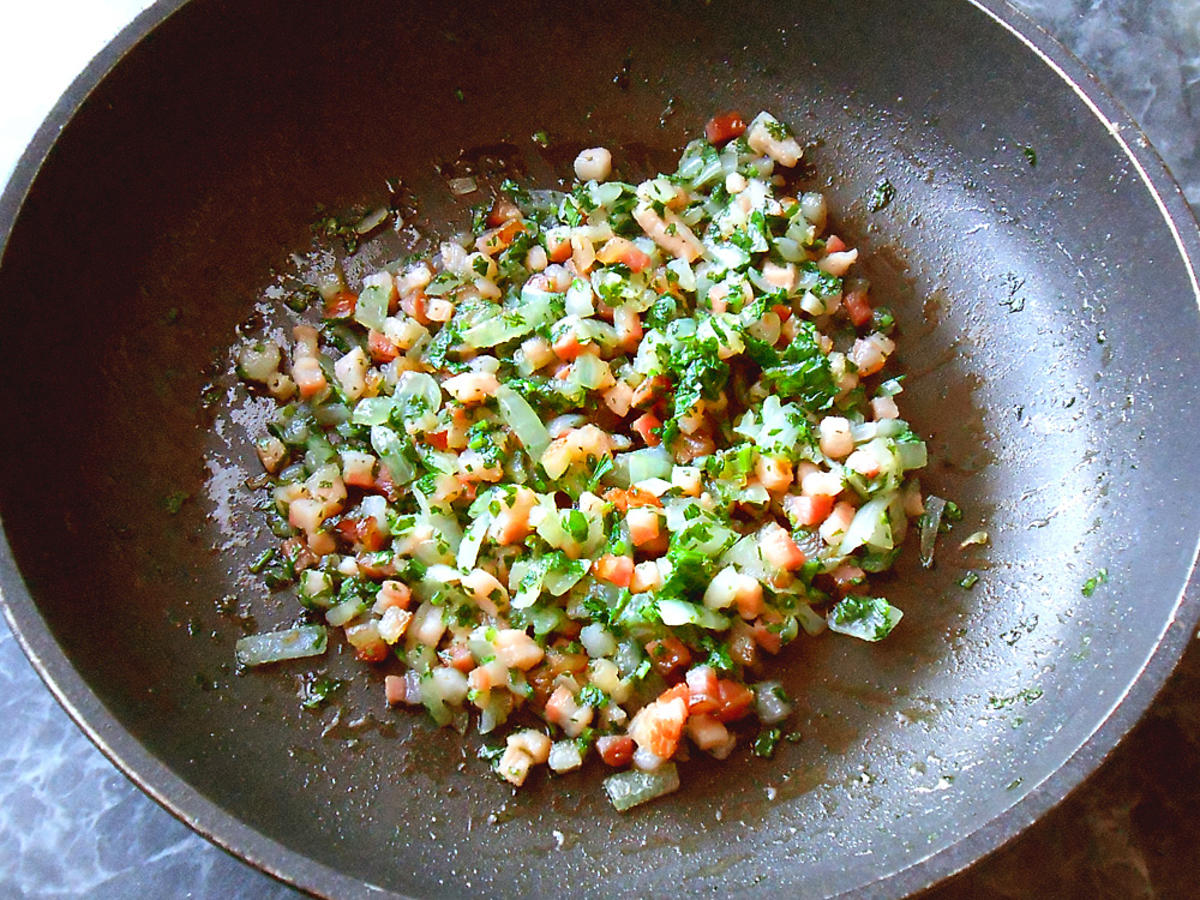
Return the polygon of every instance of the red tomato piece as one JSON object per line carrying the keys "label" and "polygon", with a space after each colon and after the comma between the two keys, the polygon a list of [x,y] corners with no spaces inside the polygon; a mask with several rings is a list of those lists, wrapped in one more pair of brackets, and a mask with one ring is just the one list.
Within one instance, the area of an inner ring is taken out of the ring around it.
{"label": "red tomato piece", "polygon": [[873,312],[866,290],[855,290],[847,293],[844,297],[844,303],[853,324],[857,327],[864,326],[872,320]]}
{"label": "red tomato piece", "polygon": [[798,525],[809,527],[816,527],[826,520],[833,509],[835,500],[833,496],[823,495],[804,496],[798,497],[793,500],[790,508],[794,513]]}
{"label": "red tomato piece", "polygon": [[597,749],[604,763],[610,766],[617,767],[627,765],[631,762],[635,747],[633,739],[627,735],[606,735],[598,738],[596,742]]}
{"label": "red tomato piece", "polygon": [[754,702],[754,696],[751,690],[741,683],[727,679],[719,679],[718,684],[718,700],[720,705],[713,716],[723,723],[734,721],[748,715]]}
{"label": "red tomato piece", "polygon": [[745,132],[747,125],[740,113],[733,111],[729,111],[715,116],[706,123],[705,130],[706,138],[711,144],[718,146],[740,136]]}
{"label": "red tomato piece", "polygon": [[658,446],[661,442],[661,436],[653,431],[663,425],[662,421],[652,413],[647,412],[632,422],[633,429],[640,435],[647,446]]}
{"label": "red tomato piece", "polygon": [[685,644],[673,635],[662,639],[657,639],[648,643],[645,648],[654,667],[664,678],[669,676],[678,669],[690,665],[692,658],[691,653]]}
{"label": "red tomato piece", "polygon": [[507,197],[501,196],[496,199],[487,217],[486,223],[490,227],[497,227],[512,219],[521,218],[521,211],[513,201]]}
{"label": "red tomato piece", "polygon": [[395,359],[399,354],[399,348],[382,333],[371,329],[368,334],[368,349],[373,360],[378,363],[386,363]]}
{"label": "red tomato piece", "polygon": [[348,291],[341,291],[334,295],[325,302],[324,313],[324,318],[349,318],[355,310],[357,301],[357,295]]}
{"label": "red tomato piece", "polygon": [[627,588],[632,580],[634,566],[633,559],[627,556],[617,556],[610,554],[605,554],[596,560],[593,571],[597,578],[611,583],[619,587]]}

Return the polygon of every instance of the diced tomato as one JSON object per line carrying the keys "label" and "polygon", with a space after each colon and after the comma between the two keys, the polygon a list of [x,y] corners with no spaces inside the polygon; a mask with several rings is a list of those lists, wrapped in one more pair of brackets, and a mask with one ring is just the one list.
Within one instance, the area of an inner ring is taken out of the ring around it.
{"label": "diced tomato", "polygon": [[355,310],[357,301],[357,295],[348,291],[340,291],[325,301],[324,318],[346,318],[351,316]]}
{"label": "diced tomato", "polygon": [[617,556],[610,554],[605,554],[597,559],[594,565],[593,573],[597,578],[611,583],[619,587],[627,588],[632,578],[634,566],[633,558],[626,556]]}
{"label": "diced tomato", "polygon": [[390,539],[390,535],[379,527],[373,515],[361,518],[343,517],[333,526],[341,538],[348,543],[359,545],[364,549],[372,552],[382,549]]}
{"label": "diced tomato", "polygon": [[393,606],[402,609],[407,609],[411,603],[411,590],[405,583],[395,580],[386,580],[382,584],[376,599],[375,611],[380,613]]}
{"label": "diced tomato", "polygon": [[641,437],[647,446],[658,446],[661,442],[661,436],[653,431],[663,425],[662,421],[652,413],[647,412],[633,421],[632,427]]}
{"label": "diced tomato", "polygon": [[391,675],[385,676],[385,694],[387,704],[394,705],[407,702],[407,686],[405,678],[401,676]]}
{"label": "diced tomato", "polygon": [[637,273],[643,271],[651,265],[652,261],[650,256],[641,250],[629,239],[618,236],[614,236],[607,241],[596,254],[596,259],[605,264],[620,263],[625,265],[633,272]]}
{"label": "diced tomato", "polygon": [[785,570],[791,570],[801,567],[806,561],[806,556],[787,531],[776,523],[771,523],[762,531],[760,539],[760,550],[764,559],[772,565]]}
{"label": "diced tomato", "polygon": [[770,456],[760,454],[755,464],[755,473],[760,482],[769,492],[782,492],[787,490],[793,482],[794,473],[791,461],[784,456]]}
{"label": "diced tomato", "polygon": [[831,235],[826,238],[825,245],[825,249],[827,253],[832,253],[841,252],[847,249],[847,246],[843,240],[836,235]]}
{"label": "diced tomato", "polygon": [[381,662],[388,658],[389,654],[389,646],[382,640],[378,640],[355,648],[355,658],[363,662],[376,663]]}
{"label": "diced tomato", "polygon": [[741,683],[727,679],[719,679],[718,684],[718,708],[713,714],[717,720],[726,723],[745,717],[749,713],[754,702],[753,692]]}
{"label": "diced tomato", "polygon": [[582,672],[587,668],[588,658],[586,654],[572,648],[572,644],[564,637],[557,638],[554,644],[545,649],[544,659],[550,670],[556,676],[562,674],[574,674]]}
{"label": "diced tomato", "polygon": [[631,542],[634,546],[639,548],[647,546],[659,538],[663,531],[659,513],[652,508],[644,507],[636,507],[626,513],[626,522]]}
{"label": "diced tomato", "polygon": [[375,487],[376,491],[393,501],[398,498],[398,492],[390,471],[386,466],[380,465],[375,478]]}
{"label": "diced tomato", "polygon": [[360,520],[357,529],[359,541],[366,551],[374,552],[383,549],[390,540],[390,534],[380,527],[376,519],[372,516],[366,516]]}
{"label": "diced tomato", "polygon": [[677,749],[688,714],[687,704],[681,697],[665,701],[657,700],[639,711],[630,726],[630,735],[639,747],[662,759],[671,758]]}
{"label": "diced tomato", "polygon": [[324,305],[324,318],[348,318],[355,312],[357,301],[357,294],[349,291],[341,291],[326,299]]}
{"label": "diced tomato", "polygon": [[368,349],[373,360],[378,363],[385,363],[394,360],[399,354],[399,348],[382,333],[371,329],[368,334]]}
{"label": "diced tomato", "polygon": [[689,714],[694,715],[708,714],[719,707],[719,686],[715,670],[709,666],[697,666],[687,671],[686,681],[689,688]]}
{"label": "diced tomato", "polygon": [[544,711],[544,715],[547,721],[563,726],[578,708],[575,698],[569,688],[561,685],[555,689],[546,703]]}
{"label": "diced tomato", "polygon": [[599,737],[596,741],[596,747],[603,762],[609,766],[618,767],[628,765],[631,761],[635,746],[633,739],[627,735],[606,735]]}
{"label": "diced tomato", "polygon": [[438,657],[444,664],[465,674],[470,672],[475,666],[474,660],[471,652],[464,644],[453,644],[438,652]]}
{"label": "diced tomato", "polygon": [[639,314],[628,307],[622,306],[612,311],[612,319],[617,331],[621,347],[630,352],[636,352],[639,342],[643,339],[644,331]]}
{"label": "diced tomato", "polygon": [[673,635],[662,639],[657,639],[648,643],[645,648],[654,667],[664,678],[670,675],[680,668],[690,665],[692,658],[691,653],[685,644]]}
{"label": "diced tomato", "polygon": [[357,540],[357,521],[349,518],[344,518],[334,523],[333,528],[346,543],[354,544]]}
{"label": "diced tomato", "polygon": [[660,694],[657,700],[661,702],[666,702],[678,698],[682,700],[690,705],[690,689],[687,681],[682,681]]}
{"label": "diced tomato", "polygon": [[859,289],[848,292],[843,298],[845,306],[853,324],[858,327],[868,324],[872,320],[873,312],[866,289]]}
{"label": "diced tomato", "polygon": [[439,431],[426,433],[425,438],[425,442],[436,449],[442,451],[448,450],[448,433],[445,429]]}
{"label": "diced tomato", "polygon": [[667,553],[669,548],[669,533],[664,527],[659,533],[658,537],[638,547],[639,553],[646,559],[654,559]]}
{"label": "diced tomato", "polygon": [[649,491],[633,486],[625,490],[626,505],[628,508],[643,507],[656,507],[661,508],[663,505],[660,499],[649,492]]}
{"label": "diced tomato", "polygon": [[778,630],[771,630],[769,624],[759,619],[754,622],[753,631],[754,637],[760,647],[772,654],[778,654],[782,646],[782,641]]}
{"label": "diced tomato", "polygon": [[517,235],[526,230],[524,223],[519,218],[509,220],[498,226],[483,233],[476,242],[476,248],[482,253],[489,256],[494,256],[510,246]]}
{"label": "diced tomato", "polygon": [[636,487],[632,487],[627,489],[611,488],[605,492],[604,499],[612,503],[617,510],[624,512],[631,508],[644,506],[661,508],[663,505],[660,499],[647,491]]}
{"label": "diced tomato", "polygon": [[786,322],[791,316],[793,311],[789,306],[782,304],[777,304],[771,308],[780,319],[781,322]]}
{"label": "diced tomato", "polygon": [[847,592],[855,585],[860,584],[865,576],[864,570],[859,567],[848,564],[843,564],[831,572],[830,575],[840,590]]}
{"label": "diced tomato", "polygon": [[396,575],[397,571],[394,559],[387,558],[382,561],[370,555],[359,554],[356,558],[356,562],[360,574],[371,579],[377,579]]}
{"label": "diced tomato", "polygon": [[573,361],[583,352],[583,348],[576,334],[572,331],[566,331],[557,338],[552,345],[552,350],[559,359],[565,361]]}
{"label": "diced tomato", "polygon": [[504,196],[498,196],[495,201],[487,217],[486,224],[490,227],[497,227],[512,219],[521,218],[521,211],[512,200]]}
{"label": "diced tomato", "polygon": [[427,315],[428,299],[422,290],[417,290],[400,298],[399,307],[407,314],[423,325],[429,324],[430,320]]}
{"label": "diced tomato", "polygon": [[375,477],[373,473],[374,462],[372,462],[370,467],[359,468],[357,467],[345,467],[343,477],[345,484],[369,490],[375,486]]}
{"label": "diced tomato", "polygon": [[295,360],[292,370],[292,374],[302,398],[309,399],[327,388],[327,380],[316,358],[308,356]]}
{"label": "diced tomato", "polygon": [[470,669],[468,673],[468,685],[470,690],[475,691],[481,694],[487,692],[494,686],[491,670],[487,664]]}
{"label": "diced tomato", "polygon": [[811,496],[800,496],[791,501],[789,508],[795,516],[796,524],[807,527],[816,527],[826,520],[833,509],[835,498],[827,495],[815,495]]}
{"label": "diced tomato", "polygon": [[747,125],[740,113],[733,111],[729,111],[715,116],[706,123],[705,134],[709,143],[718,146],[740,136],[745,132]]}
{"label": "diced tomato", "polygon": [[456,476],[458,481],[462,486],[462,492],[461,496],[468,500],[473,501],[477,498],[478,481],[470,480],[465,474],[461,473]]}
{"label": "diced tomato", "polygon": [[631,406],[643,408],[651,406],[661,399],[670,388],[670,381],[666,376],[658,375],[645,379],[634,389]]}
{"label": "diced tomato", "polygon": [[571,258],[573,249],[568,238],[547,234],[546,241],[547,256],[550,262],[562,263]]}

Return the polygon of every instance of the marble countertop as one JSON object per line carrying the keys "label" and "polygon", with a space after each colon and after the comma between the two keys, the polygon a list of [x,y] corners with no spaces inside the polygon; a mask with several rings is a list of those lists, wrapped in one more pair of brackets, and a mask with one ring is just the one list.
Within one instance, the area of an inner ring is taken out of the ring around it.
{"label": "marble countertop", "polygon": [[[0,717],[8,724],[0,739],[0,860],[0,897],[295,897],[297,892],[266,877],[196,835],[147,798],[101,755],[68,718],[31,668],[6,626],[0,623]],[[935,899],[1047,897],[1179,897],[1196,895],[1194,854],[1200,834],[1200,650],[1194,643],[1144,720],[1093,777],[1069,799],[1001,851],[928,895]],[[1074,51],[1100,78],[1141,125],[1173,171],[1195,210],[1200,202],[1200,0],[1017,0],[1016,5]],[[22,149],[57,98],[90,57],[149,3],[144,0],[41,0],[36,4],[0,4],[0,32],[9,38],[0,60],[0,182],[6,180]]]}

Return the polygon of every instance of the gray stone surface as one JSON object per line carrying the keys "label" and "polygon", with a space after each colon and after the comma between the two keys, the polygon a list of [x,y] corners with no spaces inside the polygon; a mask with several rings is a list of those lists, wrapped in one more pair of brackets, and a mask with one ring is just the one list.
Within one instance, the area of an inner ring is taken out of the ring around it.
{"label": "gray stone surface", "polygon": [[[0,888],[0,897],[185,897],[208,898],[297,896],[293,891],[256,872],[191,832],[131,785],[76,729],[31,669],[5,625],[0,625],[0,720],[8,725],[0,736]],[[1015,843],[935,894],[940,898],[1066,896],[1195,896],[1194,849],[1200,836],[1200,768],[1200,653],[1194,647],[1147,720],[1080,793]],[[1200,201],[1200,0],[1021,0],[1017,6],[1061,40],[1092,68],[1146,131],[1178,178],[1194,208]],[[67,41],[69,65],[78,70],[112,30],[114,15],[132,16],[142,4],[136,0],[84,3],[94,13],[74,21],[89,34]],[[31,128],[9,115],[0,136],[10,141]],[[0,9],[0,22],[12,28],[23,25],[19,13]],[[0,114],[18,107],[0,85]],[[8,171],[12,156],[0,145],[0,173]],[[109,10],[108,20],[94,14],[101,5]]]}

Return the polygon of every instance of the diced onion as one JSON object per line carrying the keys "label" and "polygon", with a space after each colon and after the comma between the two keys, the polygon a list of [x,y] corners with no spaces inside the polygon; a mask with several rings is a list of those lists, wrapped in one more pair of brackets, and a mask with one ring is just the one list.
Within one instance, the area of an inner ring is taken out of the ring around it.
{"label": "diced onion", "polygon": [[679,789],[680,781],[677,769],[673,762],[667,762],[658,767],[654,772],[647,772],[633,769],[615,774],[605,779],[604,786],[612,804],[620,812]]}
{"label": "diced onion", "polygon": [[513,432],[532,458],[539,460],[549,446],[551,440],[549,433],[534,409],[522,396],[503,384],[496,393],[500,413],[506,424]]}
{"label": "diced onion", "polygon": [[237,641],[235,650],[238,663],[248,666],[263,665],[279,661],[320,655],[325,652],[327,645],[327,631],[322,625],[307,625],[274,632],[261,633],[244,637]]}

